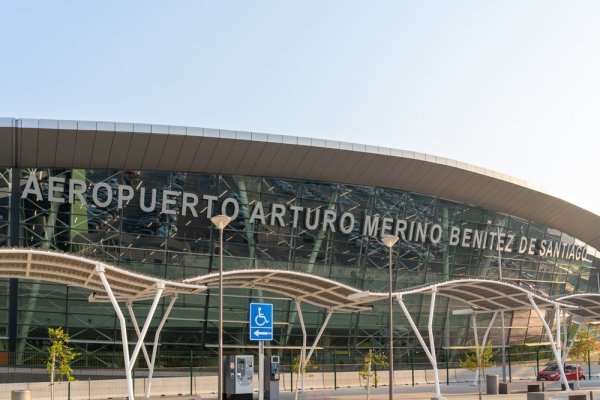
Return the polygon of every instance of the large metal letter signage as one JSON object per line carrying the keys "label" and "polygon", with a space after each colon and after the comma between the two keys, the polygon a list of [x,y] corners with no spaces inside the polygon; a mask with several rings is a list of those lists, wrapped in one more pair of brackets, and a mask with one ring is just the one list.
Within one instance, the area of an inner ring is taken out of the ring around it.
{"label": "large metal letter signage", "polygon": [[273,304],[261,303],[250,303],[250,316],[249,320],[250,328],[250,340],[259,341],[269,341],[273,340]]}

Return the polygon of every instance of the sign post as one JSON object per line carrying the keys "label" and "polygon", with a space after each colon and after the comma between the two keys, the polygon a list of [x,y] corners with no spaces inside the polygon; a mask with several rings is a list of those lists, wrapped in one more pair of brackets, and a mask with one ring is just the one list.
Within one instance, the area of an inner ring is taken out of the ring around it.
{"label": "sign post", "polygon": [[249,320],[250,330],[250,340],[259,342],[259,400],[264,400],[264,342],[273,340],[273,304],[263,303],[250,303],[250,310]]}

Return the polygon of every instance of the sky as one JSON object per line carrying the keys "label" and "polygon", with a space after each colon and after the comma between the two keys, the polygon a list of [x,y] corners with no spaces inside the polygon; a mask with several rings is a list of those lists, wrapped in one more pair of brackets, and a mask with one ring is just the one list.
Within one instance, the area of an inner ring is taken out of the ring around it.
{"label": "sky", "polygon": [[473,164],[524,180],[600,215],[597,157],[600,144],[600,1],[505,0],[501,1],[365,1],[343,0],[265,1],[20,1],[0,0],[0,117],[131,122],[194,126],[319,138],[376,145],[437,155]]}

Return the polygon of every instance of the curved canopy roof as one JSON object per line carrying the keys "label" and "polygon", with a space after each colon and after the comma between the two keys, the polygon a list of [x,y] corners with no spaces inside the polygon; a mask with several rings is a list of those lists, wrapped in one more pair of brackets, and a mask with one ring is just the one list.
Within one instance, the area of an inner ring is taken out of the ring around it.
{"label": "curved canopy roof", "polygon": [[[88,289],[93,292],[91,299],[95,301],[108,301],[108,295],[96,269],[101,266],[113,292],[118,301],[144,300],[153,298],[158,288],[164,285],[163,295],[188,294],[198,293],[208,288],[219,287],[219,273],[214,273],[188,279],[183,282],[174,282],[140,274],[74,255],[42,250],[11,248],[1,248],[0,253],[0,277],[49,281]],[[368,303],[388,298],[388,293],[371,293],[362,291],[329,279],[296,271],[261,269],[227,271],[223,273],[223,286],[231,288],[263,289],[334,311],[343,312],[365,311],[371,309]],[[463,302],[477,311],[491,311],[525,309],[531,308],[529,298],[533,297],[539,308],[551,307],[557,304],[570,309],[572,313],[589,318],[600,318],[600,294],[582,294],[565,296],[554,300],[535,294],[524,288],[507,282],[481,279],[461,279],[430,284],[395,292],[395,296],[436,293]]]}
{"label": "curved canopy roof", "polygon": [[31,168],[59,167],[66,168],[105,168],[213,173],[287,178],[375,186],[410,191],[475,205],[527,219],[561,230],[600,249],[600,216],[547,193],[526,182],[509,176],[461,162],[431,155],[374,146],[288,136],[176,126],[123,123],[0,118],[0,166]]}
{"label": "curved canopy roof", "polygon": [[117,300],[120,301],[153,299],[158,287],[164,284],[163,295],[187,294],[198,293],[206,289],[201,285],[169,281],[136,273],[92,260],[70,254],[41,250],[10,248],[1,248],[0,253],[0,277],[49,281],[88,289],[93,292],[93,301],[109,301],[107,293],[101,280],[96,270],[96,265],[104,266],[104,273]]}
{"label": "curved canopy roof", "polygon": [[401,291],[395,293],[396,295],[427,294],[435,290],[440,295],[464,302],[476,311],[487,311],[491,312],[495,311],[508,310],[531,309],[530,297],[532,297],[536,304],[540,308],[548,308],[558,304],[564,307],[570,308],[575,306],[566,305],[546,297],[533,293],[527,289],[508,282],[494,280],[480,279],[460,279],[425,285]]}
{"label": "curved canopy roof", "polygon": [[[337,311],[344,311],[348,312],[370,310],[369,303],[389,298],[387,292],[373,293],[356,289],[325,278],[294,271],[261,269],[227,271],[223,273],[223,287],[262,289],[282,294],[317,306],[324,307]],[[533,293],[527,289],[511,283],[484,279],[461,279],[429,284],[392,293],[393,295],[430,294],[435,290],[437,294],[460,301],[477,311],[490,311],[531,309],[530,296],[534,299],[537,306],[541,308],[554,307],[557,303],[562,307],[576,309],[579,305],[559,302]],[[188,279],[184,282],[203,284],[210,288],[218,287],[220,274],[216,273]]]}
{"label": "curved canopy roof", "polygon": [[600,320],[600,294],[596,293],[580,293],[558,297],[556,299],[557,301],[575,306],[578,306],[570,311],[571,313],[586,319],[596,320]]}
{"label": "curved canopy roof", "polygon": [[[262,289],[281,294],[316,306],[323,307],[340,312],[349,312],[371,310],[370,306],[364,304],[364,302],[356,303],[348,300],[348,296],[361,293],[361,291],[335,281],[317,276],[295,271],[262,269],[241,270],[227,271],[223,273],[223,286],[229,288]],[[209,288],[217,288],[219,284],[219,273],[214,273],[184,280],[186,282],[204,285]]]}

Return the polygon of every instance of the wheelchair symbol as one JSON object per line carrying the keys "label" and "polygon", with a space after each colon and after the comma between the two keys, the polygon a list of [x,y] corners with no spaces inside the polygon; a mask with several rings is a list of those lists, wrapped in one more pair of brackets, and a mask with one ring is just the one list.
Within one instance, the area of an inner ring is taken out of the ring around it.
{"label": "wheelchair symbol", "polygon": [[258,313],[255,318],[255,322],[256,326],[264,326],[264,325],[269,323],[269,322],[264,314],[262,314],[261,309],[261,307],[258,307]]}

